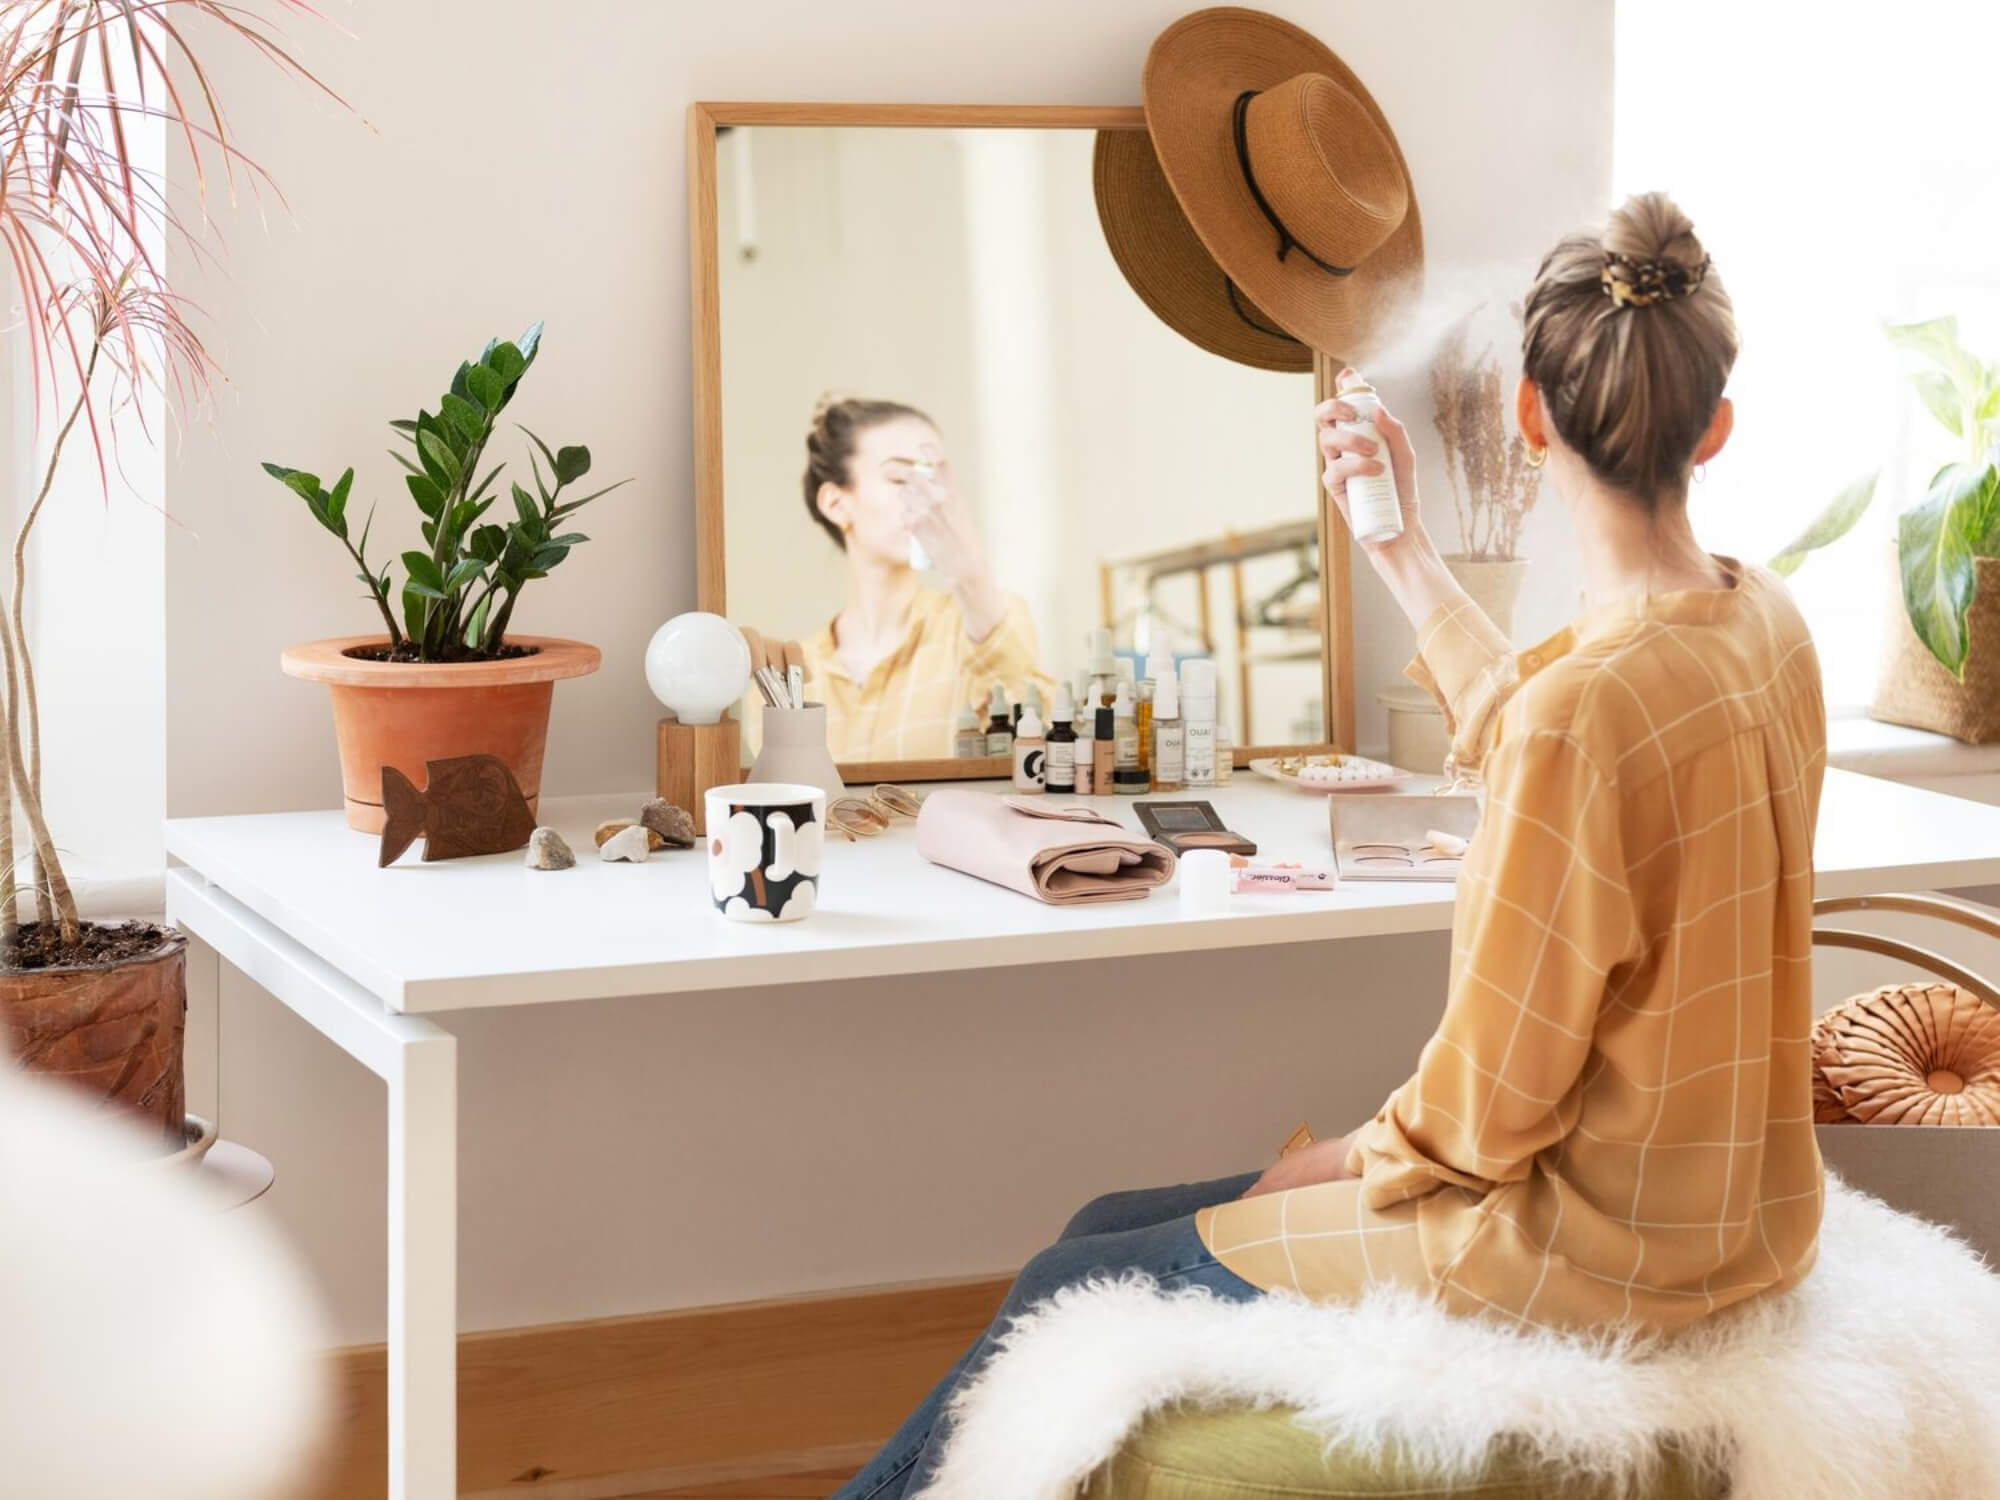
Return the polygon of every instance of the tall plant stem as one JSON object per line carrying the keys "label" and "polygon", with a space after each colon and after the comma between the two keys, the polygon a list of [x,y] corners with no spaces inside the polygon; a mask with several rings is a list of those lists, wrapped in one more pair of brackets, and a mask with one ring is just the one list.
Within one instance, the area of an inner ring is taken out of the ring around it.
{"label": "tall plant stem", "polygon": [[[93,339],[77,400],[57,434],[39,492],[16,537],[13,553],[14,570],[11,624],[13,649],[8,652],[7,722],[10,736],[19,732],[21,702],[25,700],[28,754],[23,798],[39,809],[42,786],[42,764],[38,697],[32,655],[25,630],[26,556],[30,536],[53,488],[65,444],[88,403],[91,384],[103,345],[101,337]],[[60,916],[67,928],[78,920],[61,871],[53,867],[54,851],[38,839],[34,868],[34,884],[42,917]],[[66,910],[56,897],[59,882],[69,905]],[[18,682],[14,668],[16,655],[19,663]]]}

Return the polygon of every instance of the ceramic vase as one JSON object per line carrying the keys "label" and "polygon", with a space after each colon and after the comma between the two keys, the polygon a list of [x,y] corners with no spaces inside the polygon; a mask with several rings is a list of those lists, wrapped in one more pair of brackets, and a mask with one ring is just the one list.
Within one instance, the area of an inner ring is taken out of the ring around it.
{"label": "ceramic vase", "polygon": [[1474,558],[1459,554],[1445,555],[1444,561],[1451,574],[1501,631],[1511,639],[1514,634],[1513,615],[1528,564],[1524,558],[1498,559]]}
{"label": "ceramic vase", "polygon": [[748,778],[754,782],[803,784],[819,788],[830,801],[845,794],[846,788],[828,748],[827,713],[824,704],[810,703],[796,709],[766,707],[761,714],[762,741]]}

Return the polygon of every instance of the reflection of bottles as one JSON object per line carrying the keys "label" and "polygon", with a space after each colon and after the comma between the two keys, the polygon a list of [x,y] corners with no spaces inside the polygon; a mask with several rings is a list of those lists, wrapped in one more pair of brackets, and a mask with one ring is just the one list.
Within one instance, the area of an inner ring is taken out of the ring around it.
{"label": "reflection of bottles", "polygon": [[1093,681],[1087,672],[1080,675],[1081,701],[1076,710],[1075,781],[1075,793],[1081,797],[1099,794],[1095,782],[1095,728],[1097,707],[1092,689]]}
{"label": "reflection of bottles", "polygon": [[1148,790],[1147,775],[1139,765],[1139,736],[1134,715],[1135,705],[1128,685],[1121,681],[1113,709],[1114,749],[1113,789],[1117,794],[1142,794]]}
{"label": "reflection of bottles", "polygon": [[1018,734],[1014,742],[1012,779],[1016,791],[1034,794],[1045,792],[1046,742],[1043,723],[1034,707],[1029,706],[1018,723]]}
{"label": "reflection of bottles", "polygon": [[1051,723],[1046,736],[1045,781],[1046,790],[1051,794],[1070,795],[1076,793],[1077,767],[1076,761],[1077,739],[1073,726],[1075,708],[1067,682],[1059,684]]}
{"label": "reflection of bottles", "polygon": [[954,758],[980,758],[986,755],[986,736],[974,709],[969,705],[961,710],[954,742]]}
{"label": "reflection of bottles", "polygon": [[986,754],[990,756],[1010,756],[1013,748],[1014,728],[1005,687],[996,681],[989,699],[990,718],[986,734]]}

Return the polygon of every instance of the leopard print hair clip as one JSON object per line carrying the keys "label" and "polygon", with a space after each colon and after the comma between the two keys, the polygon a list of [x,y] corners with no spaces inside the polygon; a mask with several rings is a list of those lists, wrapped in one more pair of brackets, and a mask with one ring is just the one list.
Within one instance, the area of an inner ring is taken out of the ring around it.
{"label": "leopard print hair clip", "polygon": [[1700,287],[1710,267],[1710,260],[1706,255],[1699,264],[1691,267],[1665,260],[1639,259],[1607,251],[1600,279],[1602,288],[1616,306],[1645,307],[1691,295]]}

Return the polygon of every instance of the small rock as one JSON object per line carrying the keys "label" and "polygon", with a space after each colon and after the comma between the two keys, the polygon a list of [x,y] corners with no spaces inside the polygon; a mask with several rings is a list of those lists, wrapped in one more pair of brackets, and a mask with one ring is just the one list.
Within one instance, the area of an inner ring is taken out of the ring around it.
{"label": "small rock", "polygon": [[575,856],[565,840],[551,827],[538,827],[532,833],[526,852],[525,860],[528,868],[539,870],[560,870],[572,868],[575,864]]}
{"label": "small rock", "polygon": [[[624,831],[639,825],[628,819],[613,819],[599,824],[594,833],[594,841],[601,849],[607,841]],[[648,844],[649,850],[656,852],[665,847],[665,842],[659,835],[648,829]]]}
{"label": "small rock", "polygon": [[600,858],[608,862],[621,862],[646,863],[650,852],[649,831],[633,823],[608,837],[600,846]]}
{"label": "small rock", "polygon": [[647,802],[642,810],[640,823],[659,838],[666,845],[679,848],[692,848],[696,841],[694,821],[690,813],[663,798],[655,798]]}

